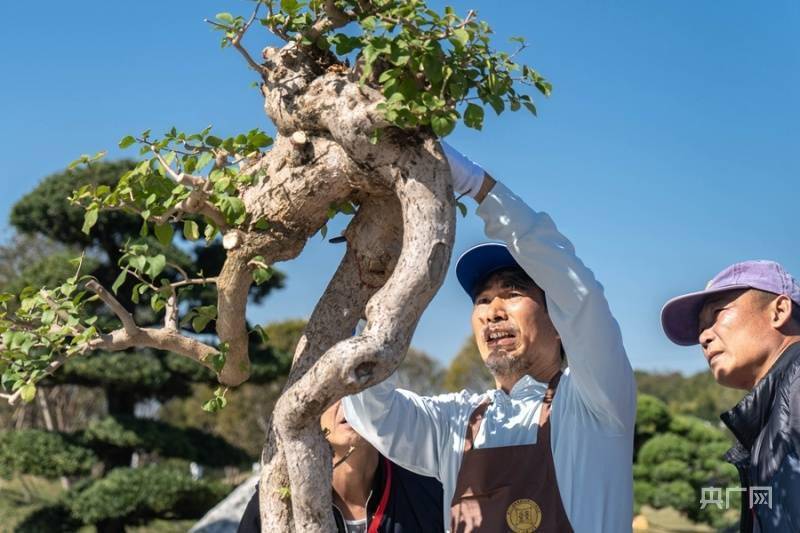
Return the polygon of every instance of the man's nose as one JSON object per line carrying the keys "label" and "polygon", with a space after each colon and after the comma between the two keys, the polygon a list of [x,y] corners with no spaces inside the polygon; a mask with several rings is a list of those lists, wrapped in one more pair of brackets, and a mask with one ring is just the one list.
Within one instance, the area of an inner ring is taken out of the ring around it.
{"label": "man's nose", "polygon": [[507,318],[503,299],[499,297],[495,297],[489,304],[487,312],[487,321],[494,322],[504,320]]}
{"label": "man's nose", "polygon": [[699,335],[698,339],[701,346],[705,351],[712,341],[714,337],[710,327],[702,329]]}

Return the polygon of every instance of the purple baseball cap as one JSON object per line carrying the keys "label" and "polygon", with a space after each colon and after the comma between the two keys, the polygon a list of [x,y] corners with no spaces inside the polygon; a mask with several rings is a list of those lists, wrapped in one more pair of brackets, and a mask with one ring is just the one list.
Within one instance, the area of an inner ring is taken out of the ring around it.
{"label": "purple baseball cap", "polygon": [[676,297],[668,301],[664,306],[661,313],[662,326],[667,337],[676,344],[684,346],[699,344],[699,315],[708,296],[732,290],[755,289],[788,296],[796,305],[800,306],[800,285],[778,262],[763,260],[753,260],[734,264],[726,268],[714,277],[707,285],[705,290]]}

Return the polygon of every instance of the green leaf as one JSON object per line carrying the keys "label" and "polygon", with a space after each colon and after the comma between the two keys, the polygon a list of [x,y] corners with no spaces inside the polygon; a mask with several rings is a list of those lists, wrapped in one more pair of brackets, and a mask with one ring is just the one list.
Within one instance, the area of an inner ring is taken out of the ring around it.
{"label": "green leaf", "polygon": [[136,142],[134,137],[129,135],[124,137],[120,140],[118,145],[120,149],[124,149],[132,145]]}
{"label": "green leaf", "polygon": [[217,353],[210,358],[210,362],[214,371],[218,373],[221,372],[224,366],[226,359],[225,355],[222,353]]}
{"label": "green leaf", "polygon": [[466,217],[467,215],[467,206],[463,203],[459,201],[458,203],[457,201],[457,206],[459,210],[461,213],[462,217]]}
{"label": "green leaf", "polygon": [[189,240],[195,240],[199,239],[199,226],[195,221],[191,220],[184,220],[183,232],[184,236]]}
{"label": "green leaf", "polygon": [[468,31],[463,28],[459,28],[453,31],[453,37],[459,45],[463,47],[468,43],[470,37]]}
{"label": "green leaf", "polygon": [[268,266],[267,268],[259,267],[254,269],[252,274],[254,282],[258,285],[260,285],[271,278],[273,274],[272,270]]}
{"label": "green leaf", "polygon": [[431,125],[433,130],[436,135],[440,137],[444,137],[453,131],[455,125],[455,121],[447,115],[436,115],[431,118]]}
{"label": "green leaf", "polygon": [[196,163],[195,168],[197,170],[201,170],[207,166],[214,158],[213,154],[209,151],[207,151],[202,153]]}
{"label": "green leaf", "polygon": [[262,344],[266,345],[269,341],[269,337],[266,331],[262,326],[258,325],[254,327],[253,331],[254,331],[258,334]]}
{"label": "green leaf", "polygon": [[212,147],[217,147],[221,145],[222,143],[222,139],[218,137],[212,135],[208,135],[205,140],[205,144]]}
{"label": "green leaf", "polygon": [[82,229],[83,233],[88,235],[92,227],[96,224],[98,217],[99,212],[99,208],[95,206],[96,207],[90,207],[86,212],[84,218],[84,223]]}
{"label": "green leaf", "polygon": [[158,240],[162,245],[167,246],[172,242],[174,231],[172,224],[167,222],[163,224],[157,224],[154,231],[156,236]]}
{"label": "green leaf", "polygon": [[113,284],[111,288],[113,293],[117,294],[118,290],[126,279],[128,273],[128,269],[126,268],[120,272]]}
{"label": "green leaf", "polygon": [[32,383],[27,383],[21,387],[20,391],[20,395],[23,402],[28,403],[32,401],[35,397],[36,393],[36,386]]}
{"label": "green leaf", "polygon": [[271,145],[274,140],[263,132],[258,132],[253,135],[249,137],[249,142],[254,146],[260,148],[266,147]]}
{"label": "green leaf", "polygon": [[215,305],[211,305],[209,306],[202,306],[195,309],[196,315],[191,321],[193,329],[198,333],[203,331],[211,320],[215,319],[217,315],[217,310]]}
{"label": "green leaf", "polygon": [[464,113],[464,122],[466,126],[479,130],[482,129],[484,118],[484,108],[473,103],[469,103]]}
{"label": "green leaf", "polygon": [[164,269],[166,265],[166,259],[163,253],[155,256],[148,259],[148,268],[146,273],[152,278],[156,278]]}
{"label": "green leaf", "polygon": [[216,15],[216,19],[228,24],[233,24],[234,20],[234,18],[230,13],[226,12],[221,12],[223,13],[217,13]]}
{"label": "green leaf", "polygon": [[220,399],[215,397],[205,402],[202,406],[202,409],[207,412],[213,413],[217,412],[223,408],[221,404]]}

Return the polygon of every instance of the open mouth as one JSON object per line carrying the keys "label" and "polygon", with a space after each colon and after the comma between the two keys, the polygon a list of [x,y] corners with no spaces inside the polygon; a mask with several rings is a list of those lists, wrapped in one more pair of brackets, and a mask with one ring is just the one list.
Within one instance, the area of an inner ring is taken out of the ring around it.
{"label": "open mouth", "polygon": [[516,335],[513,330],[503,329],[492,329],[486,331],[484,334],[485,343],[490,347],[510,346],[516,344]]}

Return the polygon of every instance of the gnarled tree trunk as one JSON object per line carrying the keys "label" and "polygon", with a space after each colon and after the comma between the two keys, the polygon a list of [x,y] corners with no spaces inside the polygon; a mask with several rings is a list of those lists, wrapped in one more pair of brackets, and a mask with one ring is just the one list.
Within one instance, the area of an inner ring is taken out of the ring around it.
{"label": "gnarled tree trunk", "polygon": [[[374,385],[394,372],[407,350],[418,319],[443,281],[452,250],[455,226],[454,202],[447,165],[434,135],[423,132],[410,133],[389,127],[375,110],[384,97],[324,57],[291,43],[280,49],[265,49],[263,92],[266,111],[279,130],[274,148],[258,161],[248,163],[247,171],[261,177],[258,184],[243,191],[244,205],[255,221],[263,217],[270,221],[269,230],[237,231],[219,280],[219,335],[231,348],[222,378],[233,385],[246,375],[247,333],[239,319],[245,311],[248,282],[248,262],[258,254],[269,264],[299,255],[307,239],[325,223],[330,205],[353,200],[360,208],[345,232],[348,251],[313,313],[296,351],[288,382],[274,412],[262,459],[264,465],[260,487],[262,531],[333,531],[330,494],[331,452],[318,424],[322,412],[336,400]],[[362,315],[368,323],[358,337],[351,334]],[[377,129],[383,129],[379,142],[370,141]]]}

